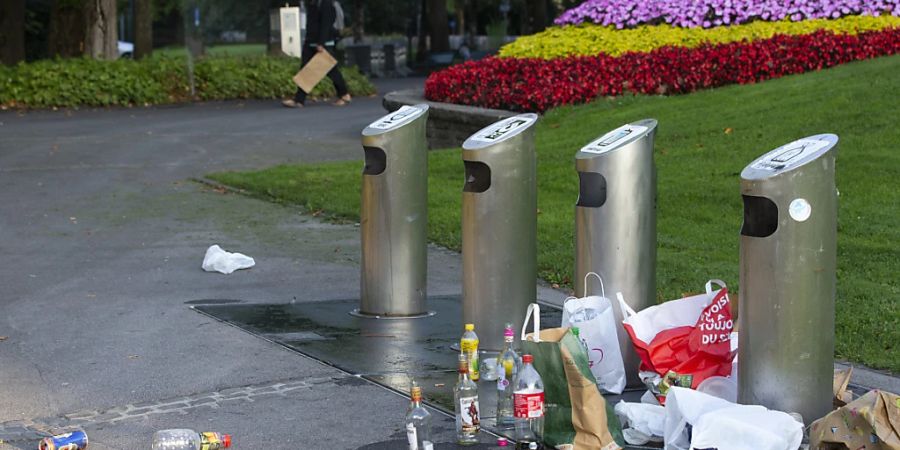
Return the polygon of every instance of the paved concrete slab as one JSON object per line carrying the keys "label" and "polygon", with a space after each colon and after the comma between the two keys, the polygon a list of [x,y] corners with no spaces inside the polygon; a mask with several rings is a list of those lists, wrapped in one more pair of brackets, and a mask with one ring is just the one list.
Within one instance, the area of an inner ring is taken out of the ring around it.
{"label": "paved concrete slab", "polygon": [[[224,193],[187,180],[213,171],[258,168],[280,163],[360,159],[359,131],[383,114],[380,98],[364,98],[343,109],[319,103],[302,110],[283,109],[277,102],[230,102],[164,107],[103,110],[0,112],[0,253],[6,258],[0,276],[0,337],[0,436],[1,441],[81,419],[96,448],[146,448],[150,434],[157,428],[183,426],[232,432],[241,448],[288,448],[282,444],[324,442],[331,448],[352,448],[398,440],[407,401],[395,393],[360,380],[351,380],[342,372],[190,310],[186,302],[205,299],[237,299],[249,302],[282,303],[348,298],[358,294],[358,227],[330,225],[300,214],[300,210]],[[181,398],[193,398],[290,380],[332,380],[296,396],[261,398],[212,409],[187,409],[120,420],[118,415]],[[459,295],[459,256],[440,248],[431,248],[430,294]],[[204,252],[211,243],[256,257],[257,267],[229,275],[206,273],[199,268]],[[36,435],[29,439],[4,446],[34,448]],[[447,433],[453,423],[444,417],[436,427]],[[399,84],[420,84],[422,80],[404,80]]]}

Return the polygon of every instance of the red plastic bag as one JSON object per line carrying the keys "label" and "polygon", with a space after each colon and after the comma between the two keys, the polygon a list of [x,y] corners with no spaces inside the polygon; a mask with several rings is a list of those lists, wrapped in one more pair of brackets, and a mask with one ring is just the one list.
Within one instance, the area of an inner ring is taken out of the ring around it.
{"label": "red plastic bag", "polygon": [[[712,280],[707,283],[705,294],[669,301],[636,313],[623,304],[626,317],[623,323],[642,362],[640,368],[641,372],[652,372],[660,377],[654,385],[662,403],[668,387],[675,386],[695,389],[704,380],[713,376],[730,376],[734,354],[731,350],[731,334],[734,325],[726,286],[722,281]],[[720,285],[721,289],[712,291],[713,283]]]}

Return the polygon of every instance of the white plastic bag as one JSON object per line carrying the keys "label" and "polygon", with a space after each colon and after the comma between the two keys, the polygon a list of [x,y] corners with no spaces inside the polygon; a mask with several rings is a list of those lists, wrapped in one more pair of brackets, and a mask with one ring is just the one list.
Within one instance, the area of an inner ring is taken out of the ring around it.
{"label": "white plastic bag", "polygon": [[628,444],[635,445],[643,445],[651,441],[661,441],[665,431],[665,408],[658,404],[632,403],[621,401],[615,405],[614,410],[623,427],[623,436]]}
{"label": "white plastic bag", "polygon": [[588,350],[589,365],[600,389],[610,393],[621,394],[626,384],[626,375],[617,332],[617,324],[610,299],[606,298],[602,280],[599,275],[590,271],[585,277],[585,295],[587,295],[587,280],[592,275],[600,279],[601,291],[601,296],[594,295],[581,298],[571,297],[565,301],[562,317],[562,327],[578,327],[580,335]]}
{"label": "white plastic bag", "polygon": [[[672,387],[668,392],[665,410],[665,450],[682,450],[710,448],[721,450],[796,450],[801,445],[803,425],[784,412],[769,410],[759,405],[738,405],[688,388]],[[692,426],[690,437],[687,428],[688,423]]]}
{"label": "white plastic bag", "polygon": [[229,274],[237,270],[253,267],[255,264],[255,260],[249,256],[239,253],[232,253],[225,251],[218,245],[213,245],[208,248],[202,264],[202,269],[208,272],[216,271],[225,274]]}

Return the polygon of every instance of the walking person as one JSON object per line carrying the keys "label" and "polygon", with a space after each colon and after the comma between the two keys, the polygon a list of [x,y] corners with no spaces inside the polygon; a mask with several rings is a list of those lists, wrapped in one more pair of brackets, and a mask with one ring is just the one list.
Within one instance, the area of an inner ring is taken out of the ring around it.
{"label": "walking person", "polygon": [[[335,26],[337,13],[334,0],[308,0],[306,41],[302,51],[302,65],[304,66],[314,57],[317,52],[328,52],[334,55],[336,42],[339,37],[339,31]],[[351,102],[351,98],[345,81],[337,64],[327,74],[334,84],[338,98],[332,105],[343,106]],[[293,99],[283,100],[282,104],[286,107],[295,108],[303,107],[307,93],[298,87]]]}

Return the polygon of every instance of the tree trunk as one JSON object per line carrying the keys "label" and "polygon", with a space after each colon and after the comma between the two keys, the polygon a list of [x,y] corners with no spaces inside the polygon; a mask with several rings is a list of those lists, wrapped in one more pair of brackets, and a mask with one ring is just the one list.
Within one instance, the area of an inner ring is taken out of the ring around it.
{"label": "tree trunk", "polygon": [[153,45],[153,28],[152,30],[153,17],[152,0],[135,0],[134,5],[134,12],[135,34],[134,57],[138,59],[151,54]]}
{"label": "tree trunk", "polygon": [[117,42],[116,11],[116,0],[87,0],[84,5],[85,23],[85,37],[84,54],[95,59],[113,60],[118,58]]}
{"label": "tree trunk", "polygon": [[84,12],[80,5],[70,1],[53,0],[48,37],[48,52],[50,57],[72,57],[81,55],[84,51],[85,29],[85,23]]}
{"label": "tree trunk", "polygon": [[25,56],[24,28],[25,16],[25,0],[4,0],[0,2],[0,58],[3,64],[12,65],[24,60]]}
{"label": "tree trunk", "polygon": [[446,0],[426,0],[427,4],[427,13],[429,25],[431,49],[432,52],[445,52],[450,50],[449,39],[448,13],[446,6]]}
{"label": "tree trunk", "polygon": [[353,43],[359,43],[363,41],[364,34],[365,14],[364,4],[363,0],[355,0],[353,4],[353,22],[352,26],[353,38]]}
{"label": "tree trunk", "polygon": [[466,32],[465,27],[466,24],[465,17],[466,2],[463,0],[456,0],[454,3],[457,26],[456,28],[458,36],[464,36]]}
{"label": "tree trunk", "polygon": [[529,34],[536,33],[542,31],[547,27],[548,21],[547,0],[529,0],[529,16],[531,17]]}

